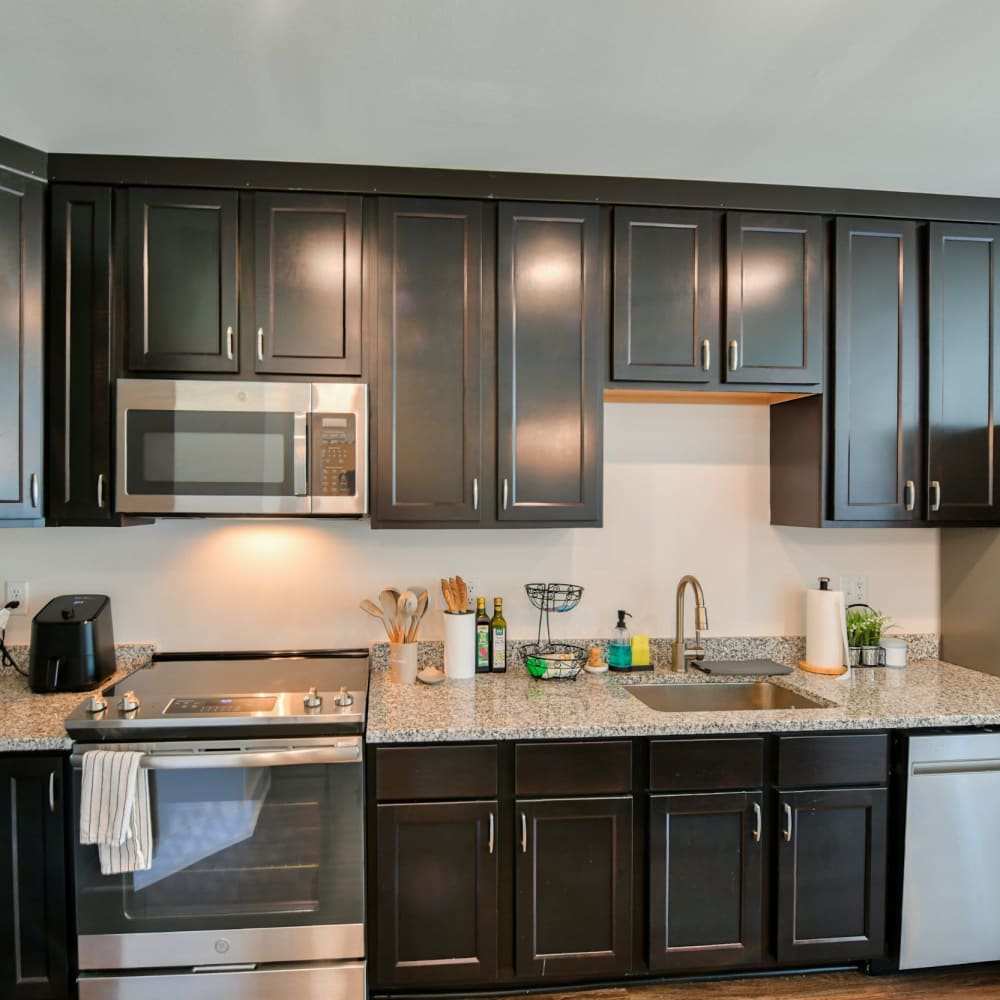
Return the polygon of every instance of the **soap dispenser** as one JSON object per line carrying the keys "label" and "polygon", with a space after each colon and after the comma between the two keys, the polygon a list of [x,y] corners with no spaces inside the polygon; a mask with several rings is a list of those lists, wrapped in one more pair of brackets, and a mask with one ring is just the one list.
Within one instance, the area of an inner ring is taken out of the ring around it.
{"label": "soap dispenser", "polygon": [[612,632],[608,652],[608,665],[611,670],[625,671],[631,669],[631,637],[625,621],[625,617],[633,617],[626,610],[618,610],[618,621]]}

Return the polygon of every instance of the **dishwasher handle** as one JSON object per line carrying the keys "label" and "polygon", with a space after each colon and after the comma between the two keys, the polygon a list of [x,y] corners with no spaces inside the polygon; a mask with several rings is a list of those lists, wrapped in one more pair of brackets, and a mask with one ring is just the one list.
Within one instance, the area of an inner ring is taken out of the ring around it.
{"label": "dishwasher handle", "polygon": [[911,769],[913,776],[983,773],[1000,772],[1000,759],[984,759],[982,760],[949,760],[917,763],[913,763]]}

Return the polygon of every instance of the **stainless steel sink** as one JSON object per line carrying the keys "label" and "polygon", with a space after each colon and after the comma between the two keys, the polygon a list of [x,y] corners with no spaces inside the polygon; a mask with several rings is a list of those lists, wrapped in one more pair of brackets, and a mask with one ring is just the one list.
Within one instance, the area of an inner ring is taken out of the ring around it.
{"label": "stainless steel sink", "polygon": [[770,710],[829,707],[827,704],[766,681],[746,683],[679,683],[648,685],[625,685],[625,690],[655,711],[676,712]]}

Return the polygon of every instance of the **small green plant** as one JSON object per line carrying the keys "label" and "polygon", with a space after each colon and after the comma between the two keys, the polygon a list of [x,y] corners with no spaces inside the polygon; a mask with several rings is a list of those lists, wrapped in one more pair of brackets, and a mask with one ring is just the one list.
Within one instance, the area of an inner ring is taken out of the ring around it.
{"label": "small green plant", "polygon": [[849,646],[854,647],[877,646],[885,632],[891,627],[891,623],[887,617],[877,610],[869,608],[852,608],[847,611],[846,622]]}

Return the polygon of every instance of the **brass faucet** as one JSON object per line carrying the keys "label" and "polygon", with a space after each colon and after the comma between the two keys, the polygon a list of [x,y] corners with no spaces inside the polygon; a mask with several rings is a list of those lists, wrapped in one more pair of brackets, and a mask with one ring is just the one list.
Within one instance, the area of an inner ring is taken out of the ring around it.
{"label": "brass faucet", "polygon": [[[672,647],[671,669],[675,672],[686,673],[688,669],[688,661],[704,659],[705,651],[701,646],[701,631],[708,629],[708,621],[703,592],[700,582],[693,575],[685,575],[678,583],[676,598],[676,625],[675,640]],[[695,647],[689,649],[685,647],[684,631],[685,591],[688,584],[693,588],[696,602],[695,611]]]}

